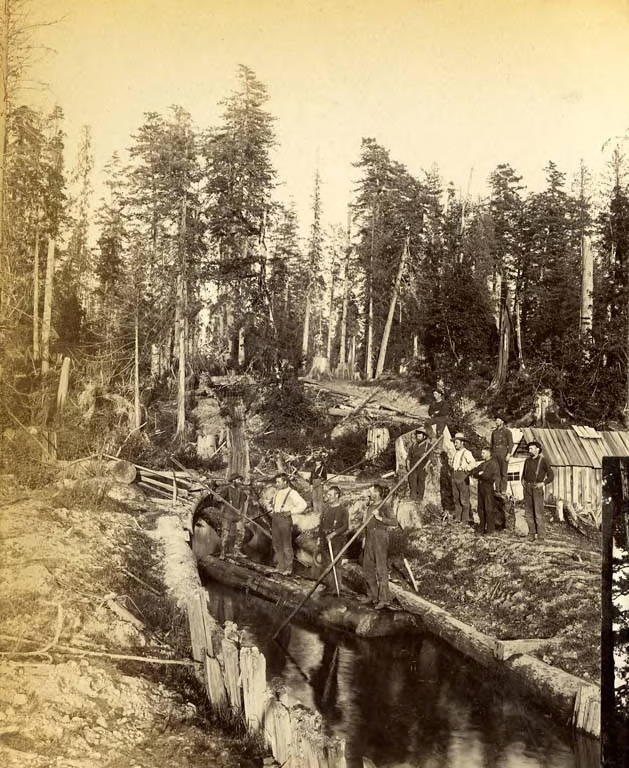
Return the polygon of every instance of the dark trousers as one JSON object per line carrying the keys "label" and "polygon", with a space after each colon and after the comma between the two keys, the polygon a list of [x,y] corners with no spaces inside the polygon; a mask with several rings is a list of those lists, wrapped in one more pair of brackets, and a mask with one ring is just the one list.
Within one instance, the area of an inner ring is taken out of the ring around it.
{"label": "dark trousers", "polygon": [[375,528],[367,531],[363,559],[363,572],[372,600],[387,603],[389,599],[388,574],[388,560],[389,532],[385,529]]}
{"label": "dark trousers", "polygon": [[312,486],[312,505],[314,512],[321,514],[323,506],[323,481],[320,479],[314,479]]}
{"label": "dark trousers", "polygon": [[470,497],[469,480],[465,473],[460,471],[454,471],[452,477],[452,489],[454,504],[454,515],[456,520],[463,522],[469,522],[471,518],[470,513]]}
{"label": "dark trousers", "polygon": [[408,477],[408,483],[410,494],[410,498],[418,501],[422,501],[424,496],[426,480],[426,470],[423,468],[419,468],[411,473]]}
{"label": "dark trousers", "polygon": [[293,563],[292,530],[292,519],[290,515],[282,514],[272,514],[272,544],[277,566],[280,571],[292,571]]}
{"label": "dark trousers", "polygon": [[523,483],[524,491],[524,499],[526,519],[529,531],[529,535],[537,534],[542,539],[545,535],[544,500],[544,489],[535,487],[527,483]]}
{"label": "dark trousers", "polygon": [[482,481],[478,483],[478,513],[480,521],[480,532],[494,533],[495,528],[495,507],[493,483],[484,483]]}
{"label": "dark trousers", "polygon": [[500,490],[502,493],[506,492],[508,485],[508,462],[507,460],[508,450],[507,446],[497,446],[493,452],[493,456],[498,462],[500,470]]}
{"label": "dark trousers", "polygon": [[[320,549],[322,557],[322,562],[324,569],[328,567],[332,561],[330,557],[330,551],[327,540],[323,535],[320,540]],[[339,553],[346,542],[343,536],[335,537],[331,542],[332,550],[334,558]],[[336,589],[333,570],[325,577],[324,582],[328,589],[335,591]],[[342,568],[339,561],[335,566],[337,576],[339,591],[342,589]]]}

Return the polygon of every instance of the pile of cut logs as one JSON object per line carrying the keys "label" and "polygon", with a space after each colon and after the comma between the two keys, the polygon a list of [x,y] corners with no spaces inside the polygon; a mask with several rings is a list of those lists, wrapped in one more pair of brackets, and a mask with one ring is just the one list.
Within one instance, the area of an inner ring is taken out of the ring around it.
{"label": "pile of cut logs", "polygon": [[192,493],[201,491],[204,487],[200,478],[196,480],[190,477],[190,472],[163,470],[156,470],[110,456],[106,457],[116,461],[112,469],[112,474],[117,481],[127,484],[136,483],[148,495],[160,498],[168,498],[175,502],[180,498],[189,498]]}

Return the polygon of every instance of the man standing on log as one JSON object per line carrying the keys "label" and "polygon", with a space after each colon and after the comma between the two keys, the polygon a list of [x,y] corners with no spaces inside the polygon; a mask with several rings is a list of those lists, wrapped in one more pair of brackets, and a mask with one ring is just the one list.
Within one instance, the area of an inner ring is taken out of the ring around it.
{"label": "man standing on log", "polygon": [[286,473],[279,473],[275,479],[275,493],[272,505],[272,544],[277,566],[273,570],[283,575],[291,575],[293,567],[292,523],[292,515],[302,514],[306,509],[307,503],[295,490],[288,485],[288,478]]}
{"label": "man standing on log", "polygon": [[319,451],[316,455],[314,465],[310,475],[310,483],[312,491],[312,506],[314,511],[321,515],[323,506],[323,487],[324,483],[327,479],[327,468],[326,466],[327,452],[323,451]]}
{"label": "man standing on log", "polygon": [[[389,606],[389,582],[388,564],[389,530],[397,526],[397,521],[389,502],[381,505],[365,528],[364,550],[363,557],[363,572],[374,607],[379,610]],[[366,511],[366,517],[370,516],[374,507],[378,505],[387,493],[386,487],[375,483],[369,490],[370,504]]]}
{"label": "man standing on log", "polygon": [[480,522],[479,529],[479,534],[493,534],[495,530],[495,505],[494,490],[500,483],[501,476],[498,462],[496,458],[492,457],[490,448],[486,446],[482,448],[482,462],[470,472],[470,476],[478,478],[478,513]]}
{"label": "man standing on log", "polygon": [[497,460],[500,471],[500,483],[499,490],[503,495],[506,491],[508,486],[508,457],[510,456],[513,446],[513,440],[511,430],[507,427],[504,419],[501,415],[496,418],[496,426],[491,435],[491,454]]}
{"label": "man standing on log", "polygon": [[529,532],[528,537],[531,541],[539,540],[543,541],[545,537],[544,494],[545,486],[553,481],[554,473],[547,460],[542,454],[542,445],[536,441],[530,441],[528,445],[529,456],[525,462],[522,475],[522,483],[524,491],[524,499],[526,518]]}
{"label": "man standing on log", "polygon": [[477,465],[470,451],[464,447],[464,434],[458,431],[454,437],[454,454],[452,458],[452,490],[455,510],[454,514],[455,520],[473,526],[473,520],[470,511],[469,473]]}
{"label": "man standing on log", "polygon": [[449,414],[449,408],[442,392],[437,388],[433,393],[433,401],[429,406],[428,411],[429,419],[426,425],[434,425],[437,438],[442,434],[446,426]]}
{"label": "man standing on log", "polygon": [[[347,508],[339,503],[341,494],[339,486],[331,486],[326,493],[326,502],[322,511],[319,532],[320,550],[324,569],[332,562],[330,555],[330,550],[335,558],[346,542],[346,536],[349,529],[349,517]],[[325,591],[331,593],[336,591],[334,574],[331,570],[325,579]],[[339,563],[335,566],[337,577],[339,592],[342,588],[342,571]]]}
{"label": "man standing on log", "polygon": [[[427,448],[427,433],[422,429],[417,429],[414,433],[407,452],[406,471],[409,472],[413,466],[417,463],[426,452]],[[421,502],[424,496],[427,470],[426,465],[426,461],[410,473],[407,478],[411,500]]]}
{"label": "man standing on log", "polygon": [[[222,504],[221,549],[220,560],[228,556],[243,557],[242,547],[244,539],[244,520],[241,513],[246,513],[245,506],[247,502],[247,493],[243,486],[243,477],[235,472],[229,478],[229,484],[219,494],[228,501],[231,507],[226,504]],[[239,510],[240,514],[230,507]]]}

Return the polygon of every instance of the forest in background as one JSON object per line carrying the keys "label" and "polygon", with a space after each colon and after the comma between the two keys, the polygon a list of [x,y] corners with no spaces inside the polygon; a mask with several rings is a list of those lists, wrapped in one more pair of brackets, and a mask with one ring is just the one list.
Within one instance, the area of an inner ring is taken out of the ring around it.
{"label": "forest in background", "polygon": [[[92,132],[86,124],[73,157],[66,146],[62,105],[45,114],[21,102],[19,84],[28,66],[28,36],[17,13],[4,19],[2,117],[0,340],[1,429],[45,427],[55,420],[54,395],[64,375],[61,360],[70,358],[77,401],[87,413],[105,396],[138,430],[144,423],[147,402],[159,392],[178,393],[176,436],[186,439],[187,395],[198,373],[245,372],[269,384],[310,369],[315,357],[337,377],[371,379],[401,374],[410,388],[420,383],[423,391],[442,379],[453,397],[464,396],[515,421],[531,411],[537,393],[551,390],[559,421],[612,427],[628,423],[629,274],[629,186],[622,140],[610,148],[607,178],[595,180],[583,164],[571,179],[549,159],[543,191],[527,192],[524,179],[506,162],[494,168],[485,197],[469,197],[441,178],[437,164],[417,177],[374,137],[356,138],[355,184],[348,202],[348,220],[325,229],[321,223],[325,202],[318,170],[313,177],[310,221],[299,223],[295,209],[278,201],[279,180],[272,161],[276,141],[272,105],[266,85],[246,65],[237,68],[235,89],[224,97],[220,124],[198,127],[183,106],[173,106],[164,114],[150,112],[108,164],[104,197],[94,200]],[[6,14],[21,3],[4,3]]]}

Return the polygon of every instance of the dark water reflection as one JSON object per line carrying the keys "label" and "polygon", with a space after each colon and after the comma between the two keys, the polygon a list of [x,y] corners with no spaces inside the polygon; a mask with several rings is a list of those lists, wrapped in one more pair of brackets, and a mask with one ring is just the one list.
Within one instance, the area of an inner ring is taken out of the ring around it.
{"label": "dark water reflection", "polygon": [[599,768],[599,742],[587,739],[572,740],[571,735],[490,677],[488,673],[429,636],[416,636],[367,640],[293,623],[286,628],[279,639],[284,650],[270,638],[282,615],[278,608],[262,600],[213,584],[208,587],[212,614],[221,622],[229,619],[251,632],[267,659],[267,679],[279,678],[301,703],[322,713],[327,733],[345,737],[349,767],[362,768],[362,755],[369,757],[380,768]]}

